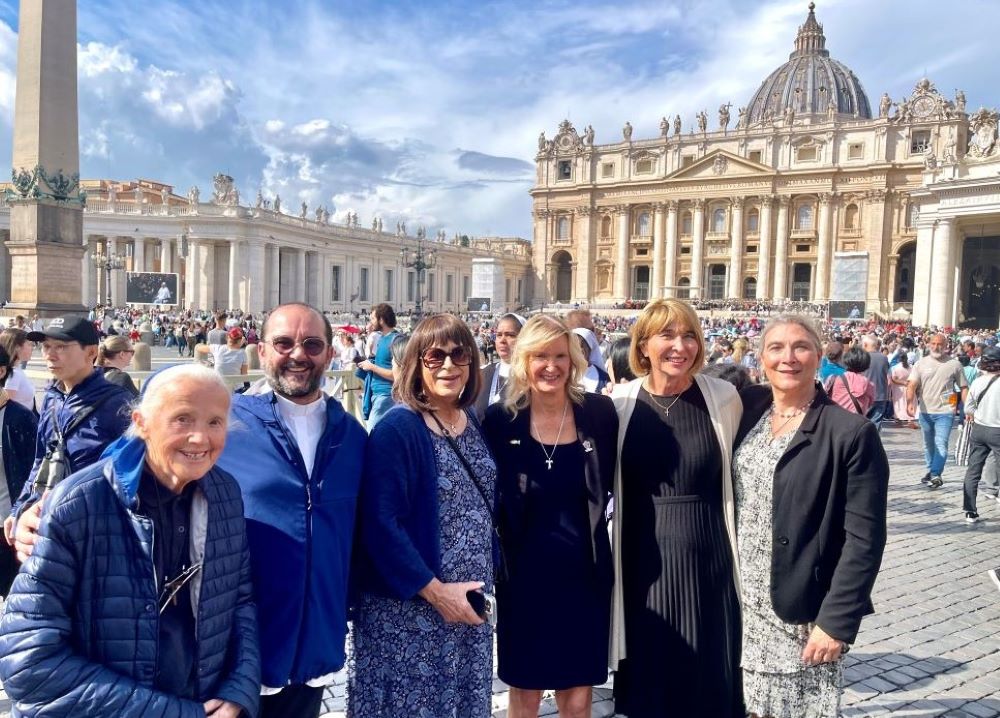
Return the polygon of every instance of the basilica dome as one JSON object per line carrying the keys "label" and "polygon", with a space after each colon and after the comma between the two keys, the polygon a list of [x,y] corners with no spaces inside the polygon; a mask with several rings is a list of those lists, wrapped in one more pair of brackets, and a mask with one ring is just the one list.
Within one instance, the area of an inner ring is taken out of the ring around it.
{"label": "basilica dome", "polygon": [[822,25],[815,20],[815,3],[810,3],[808,16],[805,23],[799,27],[794,49],[787,62],[770,74],[752,97],[747,108],[747,122],[752,125],[787,116],[819,115],[829,117],[831,113],[852,118],[871,119],[871,110],[868,98],[859,80],[852,70],[832,58],[826,48]]}

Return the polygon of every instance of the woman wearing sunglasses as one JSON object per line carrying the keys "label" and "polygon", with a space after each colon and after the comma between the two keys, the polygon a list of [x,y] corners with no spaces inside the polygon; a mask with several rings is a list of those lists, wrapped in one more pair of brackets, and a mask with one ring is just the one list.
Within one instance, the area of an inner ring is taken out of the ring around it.
{"label": "woman wearing sunglasses", "polygon": [[470,408],[479,392],[479,354],[469,328],[455,316],[441,314],[428,317],[417,326],[406,346],[393,394],[398,403],[377,423],[368,440],[358,519],[361,540],[358,582],[360,590],[354,621],[354,662],[349,684],[349,712],[352,718],[410,718],[423,715],[489,718],[491,709],[492,677],[492,629],[469,601],[489,605],[483,593],[492,593],[494,569],[493,528],[495,465]]}
{"label": "woman wearing sunglasses", "polygon": [[613,567],[605,514],[617,455],[618,418],[610,397],[582,391],[581,379],[589,364],[580,343],[560,319],[538,314],[528,321],[518,337],[505,400],[488,408],[484,428],[498,464],[500,523],[507,574],[498,587],[498,657],[500,678],[511,687],[508,718],[536,718],[543,690],[554,690],[560,718],[585,718],[591,716],[592,686],[607,680],[611,598]]}

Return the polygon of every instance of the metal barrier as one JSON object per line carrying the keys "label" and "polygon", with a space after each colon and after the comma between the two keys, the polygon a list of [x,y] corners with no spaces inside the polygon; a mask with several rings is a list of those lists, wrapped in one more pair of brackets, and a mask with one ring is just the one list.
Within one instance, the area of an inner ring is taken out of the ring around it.
{"label": "metal barrier", "polygon": [[[367,429],[361,409],[362,405],[361,397],[363,389],[363,381],[356,377],[352,368],[345,370],[328,370],[323,373],[327,380],[322,388],[325,393],[339,401],[346,412],[354,416]],[[251,383],[265,378],[263,371],[254,371],[244,375],[226,375],[220,376],[226,385],[235,391],[247,382]],[[24,373],[37,386],[45,386],[51,379],[51,375],[46,371],[29,369]],[[144,382],[158,372],[154,371],[129,371],[128,373],[140,391]]]}

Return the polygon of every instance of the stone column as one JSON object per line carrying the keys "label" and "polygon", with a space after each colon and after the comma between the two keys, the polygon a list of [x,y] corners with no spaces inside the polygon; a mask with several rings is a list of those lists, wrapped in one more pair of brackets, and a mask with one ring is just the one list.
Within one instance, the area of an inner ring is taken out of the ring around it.
{"label": "stone column", "polygon": [[691,286],[690,295],[692,299],[702,298],[702,286],[704,271],[703,253],[704,249],[704,200],[697,199],[692,202],[693,207],[692,226],[691,276]]}
{"label": "stone column", "polygon": [[267,253],[268,275],[267,297],[265,309],[269,311],[280,304],[280,252],[279,247],[275,242],[267,246],[266,255]]}
{"label": "stone column", "polygon": [[169,238],[162,238],[160,241],[160,273],[173,273],[173,240]]}
{"label": "stone column", "polygon": [[868,310],[879,310],[892,311],[892,295],[893,286],[889,281],[888,253],[887,248],[891,246],[891,228],[886,232],[886,219],[889,214],[886,209],[889,193],[880,188],[867,193],[862,220],[868,242],[869,262],[869,269],[866,295]]}
{"label": "stone column", "polygon": [[928,322],[939,327],[950,325],[951,321],[952,297],[954,290],[954,259],[956,255],[955,219],[951,216],[939,220],[934,236],[931,262]]}
{"label": "stone column", "polygon": [[671,200],[666,203],[667,208],[666,223],[666,245],[664,275],[664,283],[666,287],[664,296],[671,298],[676,296],[676,290],[677,250],[678,233],[677,229],[677,213],[678,207],[676,201]]}
{"label": "stone column", "polygon": [[579,224],[574,227],[577,247],[575,297],[580,302],[589,302],[591,297],[591,282],[595,244],[594,209],[588,206],[582,206],[575,209],[575,218]]}
{"label": "stone column", "polygon": [[297,301],[306,302],[306,261],[305,250],[301,249],[295,249],[295,282],[293,295]]}
{"label": "stone column", "polygon": [[228,310],[241,308],[240,293],[240,282],[241,278],[240,263],[240,241],[233,239],[229,241],[229,257],[228,298]]}
{"label": "stone column", "polygon": [[548,305],[550,296],[548,287],[549,281],[548,258],[549,220],[550,212],[546,209],[536,209],[533,214],[534,220],[532,251],[532,262],[534,271],[533,292],[533,302]]}
{"label": "stone column", "polygon": [[741,289],[742,275],[743,239],[743,213],[744,197],[733,197],[732,201],[732,219],[730,263],[728,289],[730,298],[742,298],[742,293]]}
{"label": "stone column", "polygon": [[199,241],[189,238],[188,243],[188,253],[185,263],[185,308],[189,310],[200,309],[200,276],[201,270],[200,265],[203,249]]}
{"label": "stone column", "polygon": [[84,243],[84,252],[82,268],[82,279],[83,277],[81,298],[83,306],[88,309],[98,303],[93,301],[93,280],[94,269],[92,257],[93,256],[92,247],[89,238],[85,238]]}
{"label": "stone column", "polygon": [[917,235],[912,285],[913,289],[912,318],[913,324],[917,326],[927,326],[930,322],[930,285],[932,257],[934,248],[934,237],[938,220],[920,218],[916,222]]}
{"label": "stone column", "polygon": [[819,198],[817,268],[815,275],[815,292],[812,298],[818,301],[825,301],[829,299],[832,256],[832,238],[830,224],[831,204],[832,200],[830,194],[822,193]]}
{"label": "stone column", "polygon": [[779,196],[779,208],[776,228],[775,249],[774,281],[772,297],[777,301],[785,300],[788,296],[788,282],[787,278],[788,266],[789,220],[791,196]]}
{"label": "stone column", "polygon": [[630,294],[628,285],[629,267],[629,218],[630,214],[628,206],[623,205],[617,208],[618,223],[617,252],[617,257],[615,269],[615,287],[614,296],[623,301],[627,300]]}
{"label": "stone column", "polygon": [[663,296],[664,230],[663,226],[664,214],[664,203],[653,203],[653,265],[651,275],[651,288],[648,299],[654,300]]}
{"label": "stone column", "polygon": [[145,238],[138,237],[133,240],[132,253],[132,272],[142,272],[146,271],[145,256]]}
{"label": "stone column", "polygon": [[761,199],[760,214],[759,218],[758,267],[756,294],[756,299],[768,299],[773,296],[770,287],[770,258],[772,226],[772,211],[773,197],[765,194]]}
{"label": "stone column", "polygon": [[198,276],[200,308],[209,311],[216,309],[218,304],[226,303],[225,286],[217,286],[216,279],[216,254],[218,245],[212,242],[202,241],[199,246]]}

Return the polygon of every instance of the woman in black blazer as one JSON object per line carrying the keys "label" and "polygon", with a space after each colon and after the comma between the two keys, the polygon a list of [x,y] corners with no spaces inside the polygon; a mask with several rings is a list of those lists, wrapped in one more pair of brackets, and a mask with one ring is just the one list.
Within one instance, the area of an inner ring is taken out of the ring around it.
{"label": "woman in black blazer", "polygon": [[606,510],[616,462],[618,419],[609,397],[584,393],[580,385],[587,363],[578,342],[560,319],[539,314],[528,321],[518,337],[505,400],[488,408],[483,429],[498,464],[499,524],[507,577],[498,583],[498,676],[511,687],[509,718],[535,718],[543,691],[554,689],[560,716],[576,718],[591,716],[592,686],[606,681],[613,574]]}
{"label": "woman in black blazer", "polygon": [[733,457],[743,616],[743,675],[746,709],[752,716],[838,716],[842,689],[842,656],[856,638],[862,617],[874,611],[870,598],[886,542],[886,510],[889,467],[876,427],[862,416],[848,412],[830,400],[815,379],[821,356],[820,337],[809,319],[789,315],[770,321],[761,338],[761,363],[770,386],[752,386],[741,392],[744,408]]}

